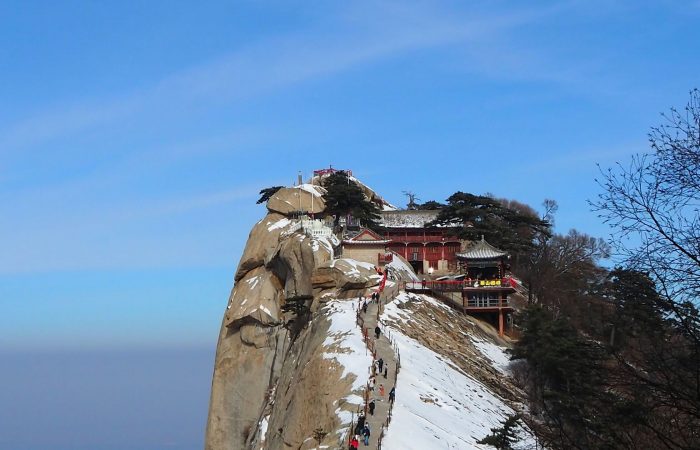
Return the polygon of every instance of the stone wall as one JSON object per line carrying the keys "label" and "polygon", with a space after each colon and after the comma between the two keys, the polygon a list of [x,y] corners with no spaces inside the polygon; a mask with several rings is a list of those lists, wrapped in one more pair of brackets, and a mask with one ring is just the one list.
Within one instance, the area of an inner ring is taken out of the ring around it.
{"label": "stone wall", "polygon": [[384,253],[384,247],[380,248],[375,245],[372,246],[359,244],[343,245],[343,256],[349,258],[359,261],[361,261],[375,265],[378,265],[378,256],[380,253]]}

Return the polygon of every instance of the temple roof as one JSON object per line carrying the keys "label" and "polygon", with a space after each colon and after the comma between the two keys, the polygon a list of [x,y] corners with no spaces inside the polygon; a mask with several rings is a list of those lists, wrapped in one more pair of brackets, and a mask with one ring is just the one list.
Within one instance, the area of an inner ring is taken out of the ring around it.
{"label": "temple roof", "polygon": [[359,244],[383,246],[391,242],[390,240],[385,240],[379,235],[373,231],[369,229],[363,228],[354,236],[345,238],[342,242],[344,244]]}
{"label": "temple roof", "polygon": [[426,223],[430,222],[436,219],[439,213],[439,210],[399,210],[397,211],[384,211],[380,213],[381,218],[380,223],[383,227],[390,228],[424,228]]}
{"label": "temple roof", "polygon": [[456,257],[460,259],[475,260],[489,260],[498,259],[508,255],[508,253],[497,248],[486,242],[482,234],[481,240],[479,241],[468,250],[462,253],[456,253]]}

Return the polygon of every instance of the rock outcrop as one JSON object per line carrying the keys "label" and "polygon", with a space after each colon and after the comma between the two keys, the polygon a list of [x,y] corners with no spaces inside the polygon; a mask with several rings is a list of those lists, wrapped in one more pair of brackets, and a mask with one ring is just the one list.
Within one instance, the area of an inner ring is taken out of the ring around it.
{"label": "rock outcrop", "polygon": [[283,214],[290,214],[294,212],[302,211],[314,214],[321,214],[325,209],[325,203],[322,196],[325,191],[324,187],[309,184],[306,184],[289,188],[282,188],[272,195],[267,204],[267,208],[271,211]]}
{"label": "rock outcrop", "polygon": [[372,265],[354,260],[341,258],[323,263],[317,267],[312,276],[311,281],[316,289],[325,289],[336,287],[346,290],[368,288],[380,283],[381,277]]}
{"label": "rock outcrop", "polygon": [[239,281],[246,273],[255,268],[263,266],[266,260],[269,261],[279,245],[282,233],[287,232],[294,222],[283,215],[278,213],[270,212],[261,220],[255,224],[249,235],[235,275],[235,281]]}
{"label": "rock outcrop", "polygon": [[[299,210],[321,213],[324,207],[319,186],[302,185],[294,188],[282,188],[267,203],[269,213],[253,227],[236,271],[235,280],[222,324],[216,353],[205,448],[209,450],[240,449],[312,449],[314,442],[310,438],[317,426],[330,431],[339,429],[340,421],[336,414],[338,399],[351,395],[352,377],[343,376],[343,368],[334,360],[323,357],[330,321],[322,306],[326,299],[356,294],[357,289],[369,288],[381,281],[375,269],[369,265],[345,259],[335,259],[333,238],[313,238],[306,235],[292,215]],[[302,316],[292,308],[285,308],[285,303],[295,301],[306,313]],[[329,432],[328,443],[337,443],[338,435]]]}
{"label": "rock outcrop", "polygon": [[273,273],[262,267],[257,267],[245,274],[232,290],[224,320],[224,326],[233,327],[240,322],[252,322],[267,326],[273,326],[281,323],[281,306],[283,298],[283,286],[281,280]]}

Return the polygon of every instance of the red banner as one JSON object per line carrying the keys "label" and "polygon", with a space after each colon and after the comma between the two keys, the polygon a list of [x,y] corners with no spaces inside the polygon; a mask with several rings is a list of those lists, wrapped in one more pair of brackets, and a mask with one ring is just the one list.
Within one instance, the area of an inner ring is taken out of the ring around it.
{"label": "red banner", "polygon": [[379,291],[380,293],[383,292],[383,291],[385,287],[387,276],[388,271],[386,269],[383,274],[383,276],[382,280],[380,284]]}

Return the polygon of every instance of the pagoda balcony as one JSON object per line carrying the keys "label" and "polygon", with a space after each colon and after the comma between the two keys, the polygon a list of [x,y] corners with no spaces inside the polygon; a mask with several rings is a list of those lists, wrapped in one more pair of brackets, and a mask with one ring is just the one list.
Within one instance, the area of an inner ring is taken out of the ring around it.
{"label": "pagoda balcony", "polygon": [[510,308],[510,305],[508,299],[468,299],[465,306],[468,310],[471,309],[500,308]]}
{"label": "pagoda balcony", "polygon": [[428,280],[408,282],[404,282],[404,289],[411,291],[444,291],[453,292],[460,291],[465,292],[472,291],[476,292],[488,290],[513,291],[516,284],[514,280],[510,277],[505,277],[507,278],[478,280],[474,279],[454,280],[444,280],[438,281]]}

